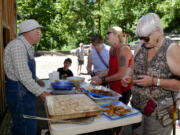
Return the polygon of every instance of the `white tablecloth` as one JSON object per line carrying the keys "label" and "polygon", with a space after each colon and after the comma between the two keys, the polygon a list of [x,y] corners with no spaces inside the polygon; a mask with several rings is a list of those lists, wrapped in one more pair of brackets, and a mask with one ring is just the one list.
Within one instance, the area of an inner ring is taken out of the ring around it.
{"label": "white tablecloth", "polygon": [[49,127],[51,135],[73,135],[86,133],[100,130],[114,128],[114,127],[118,127],[128,125],[135,123],[141,122],[142,118],[142,114],[140,113],[138,114],[130,117],[126,117],[121,119],[115,120],[111,120],[104,116],[103,115],[96,117],[93,123],[87,125],[69,124],[49,124]]}

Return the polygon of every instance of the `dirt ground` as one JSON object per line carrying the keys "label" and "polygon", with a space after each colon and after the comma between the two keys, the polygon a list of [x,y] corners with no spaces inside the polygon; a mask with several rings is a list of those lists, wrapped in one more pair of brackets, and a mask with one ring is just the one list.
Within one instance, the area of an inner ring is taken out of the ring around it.
{"label": "dirt ground", "polygon": [[[48,74],[54,71],[58,71],[56,70],[60,67],[63,67],[64,60],[67,58],[71,58],[72,62],[72,66],[71,64],[70,70],[73,72],[74,76],[77,76],[77,65],[78,65],[77,61],[77,57],[75,56],[69,56],[71,55],[63,56],[59,56],[53,55],[55,56],[43,56],[37,57],[35,58],[36,64],[36,73],[38,78],[41,79],[46,79],[48,78]],[[87,56],[85,56],[84,61],[84,65],[82,67],[82,71],[83,73],[87,73],[86,67],[87,63]],[[91,77],[88,75],[81,75],[81,76],[86,78],[87,79]]]}

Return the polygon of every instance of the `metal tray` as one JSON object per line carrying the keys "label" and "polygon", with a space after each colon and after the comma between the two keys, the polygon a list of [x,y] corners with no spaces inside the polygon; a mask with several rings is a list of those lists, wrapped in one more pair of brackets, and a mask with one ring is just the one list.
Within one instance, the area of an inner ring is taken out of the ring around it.
{"label": "metal tray", "polygon": [[75,89],[71,89],[73,90],[54,90],[53,89],[52,94],[57,95],[62,95],[75,94],[77,93],[77,90]]}
{"label": "metal tray", "polygon": [[[100,107],[91,99],[84,94],[73,94],[69,95],[56,95],[48,96],[46,99],[46,104],[48,116],[49,118],[59,120],[67,119],[71,119],[85,117],[100,115],[104,109]],[[70,108],[70,111],[67,110],[69,110]],[[67,109],[66,108],[67,106]]]}
{"label": "metal tray", "polygon": [[[103,112],[103,116],[104,115],[110,119],[113,120],[121,119],[126,117],[130,117],[138,114],[139,112],[140,114],[139,110],[136,109],[126,105],[123,103],[119,101],[114,101],[116,102],[112,102],[117,106],[123,106],[124,108],[131,109],[131,112],[126,113],[126,115],[122,116],[114,115],[116,116],[111,116],[109,115],[105,112]],[[110,105],[112,103],[108,103],[106,104],[102,104],[98,106],[105,107],[106,105]]]}
{"label": "metal tray", "polygon": [[[98,100],[96,101],[101,100],[118,100],[122,95],[110,89],[103,86],[95,86],[89,85],[88,87],[86,83],[86,86],[83,86],[83,85],[80,87],[84,93],[85,93],[91,98],[94,100]],[[93,90],[91,89],[102,90],[107,91],[111,93],[113,95],[111,96],[106,96],[98,94],[92,93],[91,94],[90,90]]]}

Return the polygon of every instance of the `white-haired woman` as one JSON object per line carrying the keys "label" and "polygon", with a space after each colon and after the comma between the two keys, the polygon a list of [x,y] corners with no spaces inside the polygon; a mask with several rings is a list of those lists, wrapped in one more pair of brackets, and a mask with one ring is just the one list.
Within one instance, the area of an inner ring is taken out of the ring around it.
{"label": "white-haired woman", "polygon": [[[180,53],[180,46],[176,45],[169,39],[165,38],[163,34],[163,30],[160,19],[157,15],[153,13],[149,13],[141,18],[137,24],[136,33],[137,37],[141,40],[142,44],[136,51],[134,58],[134,71],[132,91],[132,106],[141,111],[143,115],[142,122],[133,126],[133,133],[136,135],[170,135],[172,130],[172,125],[167,126],[163,127],[159,120],[157,119],[158,111],[159,110],[166,107],[173,102],[173,98],[175,97],[176,93],[180,87],[180,82],[177,78],[180,74],[180,62],[178,54]],[[124,77],[123,80],[127,80]]]}

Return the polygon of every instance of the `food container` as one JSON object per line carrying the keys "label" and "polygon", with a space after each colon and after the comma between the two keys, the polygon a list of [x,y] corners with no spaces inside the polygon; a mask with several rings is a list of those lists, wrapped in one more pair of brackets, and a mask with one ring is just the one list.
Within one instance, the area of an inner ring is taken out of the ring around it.
{"label": "food container", "polygon": [[59,72],[55,71],[51,72],[53,73],[49,73],[49,80],[51,83],[55,82],[59,80]]}
{"label": "food container", "polygon": [[73,94],[71,95],[52,95],[47,97],[46,100],[46,106],[48,117],[55,120],[61,120],[78,118],[85,117],[100,115],[102,113],[103,109],[104,108],[99,107],[94,101],[84,94]]}
{"label": "food container", "polygon": [[70,77],[65,78],[69,81],[73,82],[76,88],[76,89],[80,90],[80,85],[84,82],[85,78],[83,77],[74,76]]}
{"label": "food container", "polygon": [[52,88],[55,90],[70,90],[75,86],[72,82],[65,80],[61,80],[51,83]]}
{"label": "food container", "polygon": [[[110,119],[113,120],[121,119],[126,117],[130,117],[136,115],[140,113],[139,110],[138,110],[127,105],[119,101],[116,101],[112,103],[115,105],[116,106],[120,106],[125,108],[126,109],[130,109],[130,111],[125,114],[126,115],[120,116],[116,114],[115,114],[112,116],[110,116],[107,112],[103,112],[103,116],[104,115]],[[105,107],[111,104],[111,103],[105,103],[107,104],[102,104],[100,105],[101,107]]]}
{"label": "food container", "polygon": [[[121,96],[122,95],[110,89],[103,86],[94,86],[90,84],[85,83],[82,85],[81,86],[82,91],[88,95],[88,96],[94,100],[98,101],[99,100],[118,100]],[[106,91],[111,94],[108,96],[103,95],[92,92],[92,90],[96,90],[99,91],[97,90],[102,91],[100,90],[105,91]]]}

